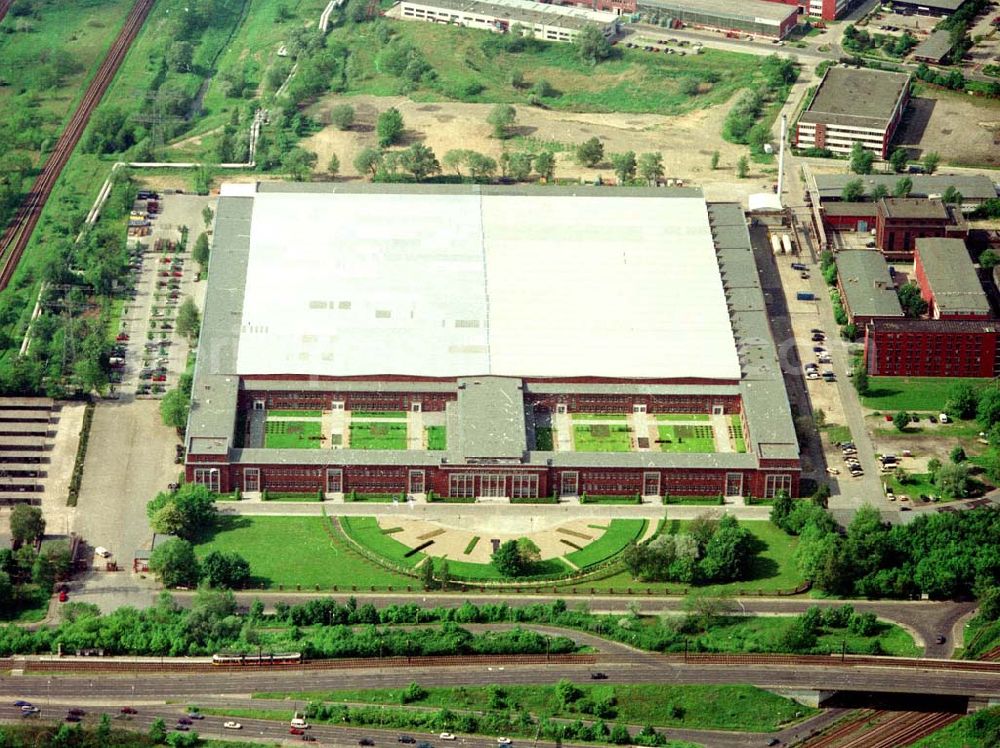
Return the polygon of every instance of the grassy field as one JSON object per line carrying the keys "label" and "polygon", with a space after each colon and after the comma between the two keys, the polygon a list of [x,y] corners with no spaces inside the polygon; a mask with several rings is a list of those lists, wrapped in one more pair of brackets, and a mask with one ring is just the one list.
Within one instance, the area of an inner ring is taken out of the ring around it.
{"label": "grassy field", "polygon": [[930,412],[939,412],[943,410],[951,390],[957,383],[968,383],[978,387],[986,386],[992,380],[977,378],[967,378],[871,377],[870,382],[870,392],[862,398],[863,406],[871,409],[890,413],[902,410],[908,410]]}
{"label": "grassy field", "polygon": [[313,421],[267,421],[265,432],[265,448],[272,449],[319,449],[322,445],[321,436],[322,432],[320,423]]}
{"label": "grassy field", "polygon": [[657,430],[661,450],[665,452],[704,453],[712,453],[716,451],[714,436],[714,429],[710,426],[660,425]]}
{"label": "grassy field", "polygon": [[[506,579],[492,565],[475,563],[448,558],[449,570],[453,577],[474,580],[492,581]],[[560,559],[553,558],[540,561],[533,565],[531,576],[570,574],[573,570]]]}
{"label": "grassy field", "polygon": [[[348,76],[346,92],[382,95],[409,93],[415,100],[458,100],[484,103],[503,102],[527,104],[531,95],[530,87],[544,78],[558,95],[545,97],[544,104],[549,108],[576,111],[679,114],[725,102],[738,90],[756,85],[761,78],[753,58],[742,54],[708,50],[703,55],[666,56],[619,48],[620,57],[593,67],[581,60],[572,44],[540,43],[536,49],[515,53],[503,51],[489,32],[434,24],[389,21],[397,40],[393,44],[412,45],[436,72],[435,79],[411,85],[390,74],[380,62],[387,56],[372,24],[335,28],[330,37],[350,49],[353,75]],[[511,75],[517,71],[524,75],[525,85],[517,89],[510,85]]]}
{"label": "grassy field", "polygon": [[[754,521],[741,521],[740,525],[750,530],[760,544],[761,550],[757,557],[748,580],[721,585],[698,588],[711,594],[735,594],[742,590],[771,592],[792,589],[801,584],[802,580],[793,561],[793,554],[798,542],[797,538],[789,536],[770,522]],[[608,589],[622,590],[629,587],[679,594],[686,586],[676,583],[637,582],[626,570],[608,577],[585,584],[588,589],[592,587],[599,592]],[[689,522],[681,520],[671,520],[667,528],[667,532],[682,532]]]}
{"label": "grassy field", "polygon": [[[286,588],[319,586],[328,588],[334,585],[366,587],[403,587],[416,583],[412,578],[393,573],[363,558],[341,542],[333,539],[325,532],[323,523],[330,520],[318,517],[223,517],[220,521],[220,528],[211,539],[196,546],[196,553],[202,558],[212,551],[237,552],[250,562],[255,585],[273,589],[282,584]],[[306,549],[291,559],[288,550],[293,548]]]}
{"label": "grassy field", "polygon": [[581,413],[572,413],[572,420],[589,421],[612,421],[625,423],[628,417],[624,414],[603,414]]}
{"label": "grassy field", "polygon": [[447,448],[446,427],[442,426],[430,426],[425,428],[427,437],[427,449],[437,451],[444,450]]}
{"label": "grassy field", "polygon": [[550,427],[535,427],[535,448],[539,451],[552,451],[554,444],[553,440],[554,430]]}
{"label": "grassy field", "polygon": [[747,450],[745,436],[743,432],[742,422],[739,415],[733,415],[731,418],[731,428],[734,444],[735,451],[739,453],[745,453]]}
{"label": "grassy field", "polygon": [[902,484],[896,479],[892,473],[887,473],[882,478],[883,482],[890,486],[896,495],[906,495],[915,500],[921,494],[926,495],[939,494],[940,490],[931,482],[929,473],[909,473],[909,479],[906,484]]}
{"label": "grassy field", "polygon": [[389,535],[383,533],[375,517],[343,517],[340,522],[344,530],[352,539],[395,564],[412,569],[424,558],[424,554],[419,552],[411,553],[411,548],[397,541]]}
{"label": "grassy field", "polygon": [[997,745],[1000,738],[1000,707],[994,707],[964,717],[936,732],[912,744],[912,748],[986,748]]}
{"label": "grassy field", "polygon": [[407,413],[403,411],[351,411],[351,418],[382,420],[405,420],[407,417]]}
{"label": "grassy field", "polygon": [[[649,724],[660,727],[771,732],[817,712],[790,700],[751,686],[717,686],[650,684],[596,686],[580,682],[582,698],[594,702],[613,698],[618,719],[627,724]],[[575,708],[575,703],[564,707],[553,685],[503,685],[499,690],[508,708],[565,719],[593,719]],[[381,705],[399,705],[401,689],[374,689],[366,690],[254,694],[254,698],[270,699],[317,700],[336,703],[361,703]],[[426,687],[427,696],[412,706],[456,709],[479,710],[490,700],[491,688],[479,686]]]}
{"label": "grassy field", "polygon": [[626,425],[575,425],[574,430],[574,447],[576,451],[585,452],[628,452],[631,448],[630,432]]}
{"label": "grassy field", "polygon": [[357,423],[352,421],[350,428],[350,448],[357,449],[405,450],[407,446],[407,423],[379,422],[370,422]]}
{"label": "grassy field", "polygon": [[619,554],[628,544],[641,538],[647,526],[647,520],[613,519],[606,532],[595,541],[580,549],[566,555],[566,559],[579,568],[583,569],[605,561]]}
{"label": "grassy field", "polygon": [[706,414],[678,414],[673,413],[669,414],[658,414],[655,416],[657,421],[668,422],[707,422],[710,420],[710,416]]}
{"label": "grassy field", "polygon": [[322,417],[322,411],[318,410],[295,410],[277,409],[277,410],[267,410],[267,416],[273,417],[290,418],[300,418],[309,419]]}

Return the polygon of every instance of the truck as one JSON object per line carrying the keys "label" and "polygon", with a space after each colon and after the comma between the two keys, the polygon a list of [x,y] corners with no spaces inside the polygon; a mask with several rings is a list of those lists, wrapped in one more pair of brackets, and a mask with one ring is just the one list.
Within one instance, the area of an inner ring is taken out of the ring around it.
{"label": "truck", "polygon": [[785,254],[792,254],[792,247],[791,240],[788,234],[781,234],[781,242],[783,250]]}
{"label": "truck", "polygon": [[770,237],[770,241],[774,255],[777,256],[782,253],[782,247],[779,236],[771,233]]}
{"label": "truck", "polygon": [[814,293],[809,292],[800,291],[796,293],[796,299],[802,301],[814,301],[816,297]]}

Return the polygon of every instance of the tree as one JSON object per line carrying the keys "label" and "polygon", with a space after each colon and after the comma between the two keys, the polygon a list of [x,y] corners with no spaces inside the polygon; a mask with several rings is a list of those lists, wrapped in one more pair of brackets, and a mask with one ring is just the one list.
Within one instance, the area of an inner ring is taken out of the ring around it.
{"label": "tree", "polygon": [[963,498],[968,495],[969,487],[969,469],[966,463],[944,465],[938,470],[935,479],[935,484],[946,498]]}
{"label": "tree", "polygon": [[491,125],[493,137],[499,139],[506,139],[510,137],[511,130],[516,120],[517,114],[516,110],[511,104],[496,104],[490,112],[487,118],[487,122]]}
{"label": "tree", "polygon": [[932,482],[936,479],[936,475],[941,468],[942,464],[941,460],[937,458],[931,458],[927,464],[927,468],[930,478]]}
{"label": "tree", "polygon": [[658,152],[648,152],[640,155],[638,159],[638,173],[642,179],[651,185],[656,185],[664,177],[664,171],[662,154]]}
{"label": "tree", "polygon": [[1000,422],[1000,390],[993,388],[987,388],[980,391],[976,412],[976,418],[981,428],[988,431],[996,424]]}
{"label": "tree", "polygon": [[512,179],[519,182],[527,181],[530,177],[533,158],[532,154],[524,152],[516,152],[509,155],[507,163],[508,176]]}
{"label": "tree", "polygon": [[209,257],[209,244],[208,237],[206,232],[201,232],[197,238],[193,247],[192,254],[192,259],[200,265],[203,271],[207,268]]}
{"label": "tree", "polygon": [[158,745],[163,743],[166,738],[166,728],[165,721],[161,718],[155,718],[151,724],[148,732],[148,736],[151,742]]}
{"label": "tree", "polygon": [[552,98],[558,96],[559,92],[554,88],[550,82],[543,78],[539,78],[532,87],[532,95],[538,98]]}
{"label": "tree", "polygon": [[891,167],[895,173],[902,173],[907,170],[908,162],[908,154],[903,148],[896,148],[890,156],[889,161]]}
{"label": "tree", "polygon": [[957,445],[950,451],[949,458],[953,464],[958,464],[966,462],[968,458],[964,449],[961,445]]}
{"label": "tree", "polygon": [[190,408],[190,397],[177,388],[166,393],[160,402],[160,412],[163,423],[180,431],[186,427]]}
{"label": "tree", "polygon": [[474,151],[469,151],[467,157],[467,164],[470,171],[470,174],[474,181],[487,181],[491,179],[495,176],[497,168],[497,163],[494,159]]}
{"label": "tree", "polygon": [[382,163],[382,152],[378,149],[370,147],[364,147],[356,156],[353,162],[355,170],[361,174],[368,173],[374,179]]}
{"label": "tree", "polygon": [[898,180],[894,185],[892,193],[893,197],[904,198],[908,196],[912,190],[913,186],[912,178],[904,177]]}
{"label": "tree", "polygon": [[595,136],[577,146],[575,153],[577,161],[583,166],[591,168],[595,167],[603,159],[604,153],[604,147],[600,140]]}
{"label": "tree", "polygon": [[960,205],[963,201],[963,196],[954,185],[949,185],[942,194],[942,201],[948,205]]}
{"label": "tree", "polygon": [[713,151],[710,159],[710,168],[715,171],[718,168],[720,159],[720,154],[718,150]]}
{"label": "tree", "polygon": [[898,411],[893,417],[893,424],[898,431],[902,432],[907,428],[910,422],[910,417],[908,412],[904,411]]}
{"label": "tree", "polygon": [[403,118],[398,109],[392,107],[379,115],[377,120],[376,127],[378,145],[383,148],[397,143],[401,138],[405,128]]}
{"label": "tree", "polygon": [[24,504],[17,504],[12,510],[9,518],[10,532],[14,544],[33,543],[44,535],[46,524],[40,508]]}
{"label": "tree", "polygon": [[549,151],[542,151],[534,157],[534,167],[539,176],[547,182],[553,181],[555,170],[555,157],[553,153]]}
{"label": "tree", "polygon": [[633,151],[626,151],[628,152],[611,154],[610,159],[613,168],[620,185],[623,185],[633,180],[635,176],[637,165],[636,156]]}
{"label": "tree", "polygon": [[217,517],[217,510],[214,503],[214,495],[202,484],[184,483],[174,492],[161,492],[147,504],[147,514],[154,529],[158,532],[177,535],[186,539],[194,539],[214,527]]}
{"label": "tree", "polygon": [[746,178],[749,173],[749,161],[745,155],[739,158],[736,165],[736,176],[741,179]]}
{"label": "tree", "polygon": [[332,178],[336,177],[340,170],[340,159],[334,152],[330,157],[327,164],[327,172]]}
{"label": "tree", "polygon": [[844,202],[858,202],[862,200],[864,196],[864,185],[860,179],[854,179],[847,182],[843,187],[841,197]]}
{"label": "tree", "polygon": [[980,254],[979,259],[980,267],[986,270],[991,270],[1000,264],[1000,256],[994,250],[985,250]]}
{"label": "tree", "polygon": [[433,559],[428,556],[420,568],[422,585],[425,590],[432,590],[437,588],[436,579],[435,581]]}
{"label": "tree", "polygon": [[333,107],[330,112],[330,121],[337,129],[343,131],[348,130],[353,126],[355,119],[355,110],[350,104],[340,104]]}
{"label": "tree", "polygon": [[860,141],[854,141],[850,156],[850,169],[853,173],[861,175],[871,174],[875,158],[874,153],[866,149]]}
{"label": "tree", "polygon": [[298,181],[304,181],[308,180],[317,161],[317,154],[311,152],[299,147],[294,147],[286,153],[282,160],[282,166],[292,179]]}
{"label": "tree", "polygon": [[153,550],[150,559],[149,567],[160,579],[163,585],[167,587],[174,587],[183,586],[192,587],[196,586],[200,577],[200,567],[191,543],[182,539],[172,539]]}
{"label": "tree", "polygon": [[940,162],[940,157],[938,153],[934,151],[931,151],[926,154],[923,161],[923,165],[924,171],[928,174],[934,174],[936,171]]}
{"label": "tree", "polygon": [[883,184],[879,183],[872,188],[871,195],[872,202],[878,202],[889,195],[889,189]]}
{"label": "tree", "polygon": [[441,167],[432,149],[422,143],[415,143],[400,154],[400,164],[405,170],[410,172],[416,181],[422,181],[432,174],[440,173]]}
{"label": "tree", "polygon": [[699,563],[702,579],[711,582],[726,582],[744,579],[748,573],[754,557],[753,546],[753,535],[745,528],[740,526],[734,517],[726,515],[719,521],[717,529],[705,546],[704,554]]}
{"label": "tree", "polygon": [[168,65],[174,72],[186,73],[191,71],[193,60],[193,47],[191,43],[186,41],[175,41],[167,48],[166,59]]}
{"label": "tree", "polygon": [[596,25],[588,24],[577,35],[575,43],[580,59],[589,64],[595,65],[609,58],[613,52],[612,47],[600,28]]}
{"label": "tree", "polygon": [[897,295],[901,306],[906,316],[913,318],[918,318],[927,312],[927,303],[923,298],[919,287],[914,282],[910,281],[897,289]]}
{"label": "tree", "polygon": [[176,330],[178,334],[192,340],[198,337],[200,326],[200,316],[199,311],[194,301],[191,297],[186,297],[179,308],[176,323]]}
{"label": "tree", "polygon": [[865,397],[870,392],[870,381],[868,373],[863,364],[860,364],[854,371],[853,381],[855,389],[859,396]]}
{"label": "tree", "polygon": [[251,579],[251,572],[249,563],[242,556],[235,552],[225,552],[213,551],[204,558],[201,565],[202,576],[210,586],[215,588],[238,589],[245,587]]}
{"label": "tree", "polygon": [[508,540],[501,544],[491,556],[491,563],[503,577],[515,577],[520,575],[523,571],[522,562],[517,540]]}

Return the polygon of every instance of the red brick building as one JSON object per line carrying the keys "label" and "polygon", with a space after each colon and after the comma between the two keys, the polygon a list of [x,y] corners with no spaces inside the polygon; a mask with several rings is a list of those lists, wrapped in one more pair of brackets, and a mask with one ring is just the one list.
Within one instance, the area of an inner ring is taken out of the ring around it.
{"label": "red brick building", "polygon": [[872,376],[973,377],[993,377],[1000,373],[1000,350],[997,345],[998,327],[996,321],[907,319],[903,320],[874,320],[865,327],[865,361],[868,374]]}
{"label": "red brick building", "polygon": [[915,275],[923,298],[928,304],[928,315],[934,319],[979,319],[992,317],[991,308],[964,241],[957,239],[922,238],[917,240],[915,256]]}
{"label": "red brick building", "polygon": [[958,210],[944,204],[941,199],[905,198],[884,198],[878,201],[876,208],[876,245],[889,261],[908,261],[912,259],[916,240],[925,237],[943,237],[965,239],[968,235],[968,227]]}
{"label": "red brick building", "polygon": [[768,0],[788,5],[797,6],[802,14],[828,21],[836,20],[853,7],[857,5],[860,0]]}

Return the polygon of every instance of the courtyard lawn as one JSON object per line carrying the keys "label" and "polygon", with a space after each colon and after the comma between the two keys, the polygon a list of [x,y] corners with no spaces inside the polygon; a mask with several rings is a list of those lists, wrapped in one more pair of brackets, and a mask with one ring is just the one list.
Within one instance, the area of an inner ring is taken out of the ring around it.
{"label": "courtyard lawn", "polygon": [[[319,517],[246,517],[224,516],[219,519],[219,528],[210,539],[196,546],[196,554],[202,559],[211,551],[237,552],[249,561],[255,586],[274,589],[280,585],[294,589],[297,584],[305,588],[338,586],[342,589],[352,587],[402,587],[415,584],[415,579],[389,571],[362,557],[341,541],[331,538],[324,529],[324,523],[331,520]],[[300,549],[293,559],[289,555],[289,549]]]}
{"label": "courtyard lawn", "polygon": [[574,442],[575,450],[581,452],[627,452],[631,450],[631,441],[629,427],[622,425],[575,425],[574,430]]}
{"label": "courtyard lawn", "polygon": [[404,411],[351,411],[351,419],[357,418],[379,420],[405,420],[408,414]]}
{"label": "courtyard lawn", "polygon": [[377,422],[354,423],[352,419],[350,426],[350,449],[396,450],[405,450],[407,446],[407,423]]}
{"label": "courtyard lawn", "polygon": [[890,413],[902,410],[924,411],[937,413],[943,410],[951,390],[957,383],[967,383],[979,388],[987,385],[993,380],[976,378],[898,377],[871,377],[869,393],[861,399],[866,408]]}
{"label": "courtyard lawn", "polygon": [[271,417],[292,418],[322,418],[322,411],[318,410],[303,410],[283,409],[267,410],[267,416]]}
{"label": "courtyard lawn", "polygon": [[[517,581],[503,576],[490,564],[482,564],[448,558],[449,571],[453,578],[458,579],[478,581],[496,581],[500,580]],[[555,575],[567,575],[574,571],[559,558],[538,561],[534,566],[530,576]]]}
{"label": "courtyard lawn", "polygon": [[[583,704],[609,701],[615,705],[616,719],[626,723],[696,729],[741,730],[760,732],[775,731],[801,717],[812,716],[816,711],[764,690],[742,685],[704,686],[700,685],[648,684],[592,685],[588,683],[577,683],[583,692],[583,700],[566,705],[561,701],[555,685],[503,685],[499,688],[504,700],[538,716],[545,715],[563,719],[594,719],[577,708]],[[268,699],[320,700],[324,702],[387,705],[400,705],[401,689],[332,691],[254,694],[254,698]],[[496,689],[489,686],[458,686],[454,687],[428,687],[424,698],[414,702],[413,706],[480,711]]]}
{"label": "courtyard lawn", "polygon": [[440,451],[446,449],[446,427],[442,426],[430,426],[426,427],[427,445],[428,450]]}
{"label": "courtyard lawn", "polygon": [[628,417],[624,414],[604,414],[582,413],[572,413],[572,420],[589,421],[609,421],[626,422]]}
{"label": "courtyard lawn", "polygon": [[319,449],[322,445],[322,429],[320,423],[313,421],[267,421],[265,431],[265,448],[274,449]]}
{"label": "courtyard lawn", "polygon": [[550,427],[535,427],[535,449],[539,451],[552,451],[554,447],[554,430]]}
{"label": "courtyard lawn", "polygon": [[702,421],[706,422],[710,420],[710,416],[707,414],[686,414],[671,413],[667,414],[656,414],[656,421],[675,422],[685,422]]}
{"label": "courtyard lawn", "polygon": [[415,567],[424,557],[424,552],[410,553],[412,549],[388,535],[382,531],[375,517],[342,517],[340,521],[345,533],[358,543],[395,564],[409,568]]}
{"label": "courtyard lawn", "polygon": [[661,450],[665,452],[706,453],[712,453],[716,452],[713,427],[709,425],[659,425],[658,430],[658,436]]}
{"label": "courtyard lawn", "polygon": [[745,453],[747,450],[745,436],[743,432],[742,423],[741,419],[739,415],[733,415],[731,418],[731,430],[735,451],[739,453]]}
{"label": "courtyard lawn", "polygon": [[641,538],[647,527],[647,521],[639,519],[613,519],[608,528],[599,538],[577,551],[569,553],[565,557],[569,562],[581,569],[601,563],[621,553],[629,543],[637,541]]}

